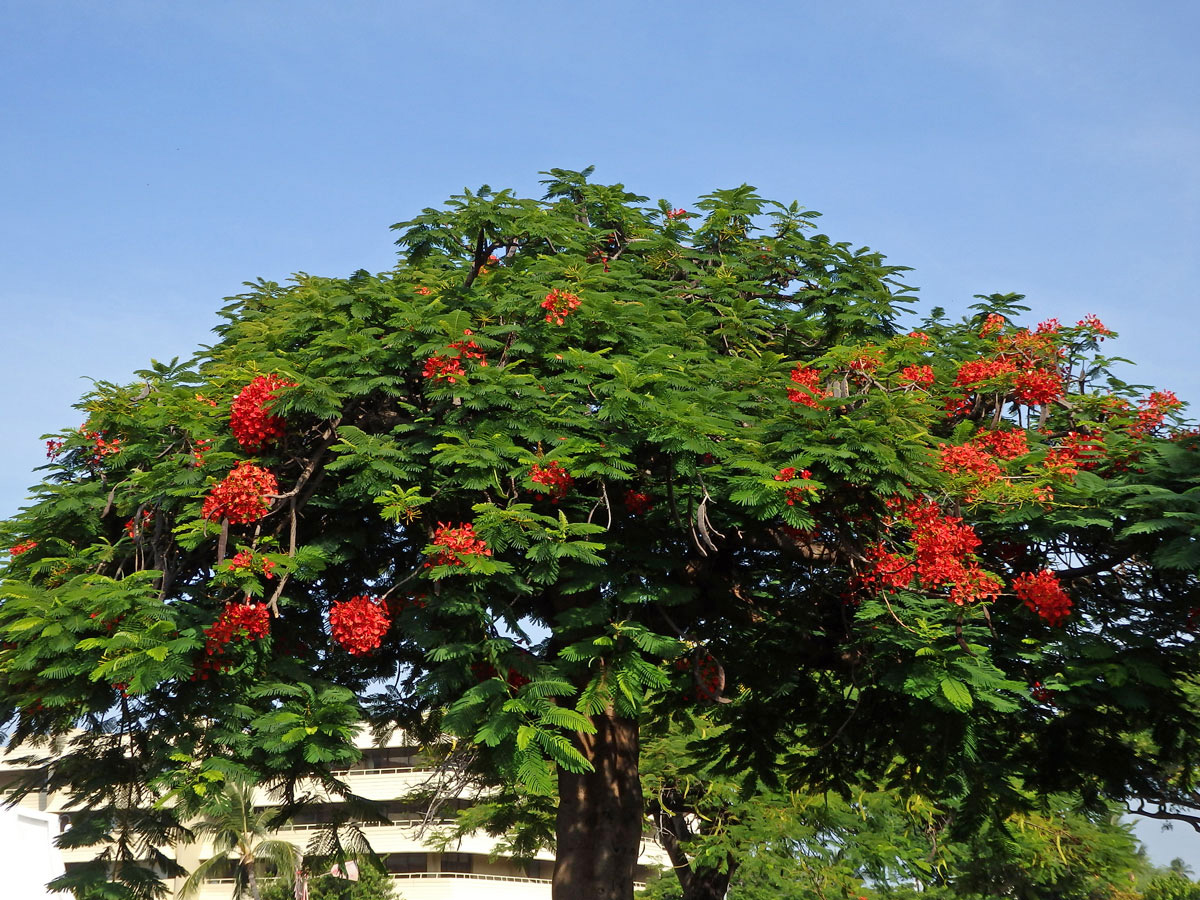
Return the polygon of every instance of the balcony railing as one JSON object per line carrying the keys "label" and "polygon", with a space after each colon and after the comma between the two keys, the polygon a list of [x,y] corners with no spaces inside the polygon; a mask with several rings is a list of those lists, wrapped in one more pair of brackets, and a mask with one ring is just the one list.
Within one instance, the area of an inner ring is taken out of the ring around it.
{"label": "balcony railing", "polygon": [[[551,884],[551,880],[526,877],[476,873],[440,872],[413,872],[409,873],[391,873],[389,877],[395,880],[428,879],[462,879],[501,882],[526,883],[533,884]],[[232,885],[236,880],[232,878],[221,878],[219,879],[206,879],[204,884],[217,885]],[[642,882],[634,882],[635,889],[643,889],[646,884]]]}

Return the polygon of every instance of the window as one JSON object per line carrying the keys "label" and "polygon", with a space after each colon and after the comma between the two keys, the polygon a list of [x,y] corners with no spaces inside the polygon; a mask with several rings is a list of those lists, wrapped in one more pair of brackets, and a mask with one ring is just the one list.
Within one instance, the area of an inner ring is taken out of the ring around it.
{"label": "window", "polygon": [[548,880],[552,879],[554,862],[543,860],[532,860],[524,865],[524,873],[526,877]]}
{"label": "window", "polygon": [[428,871],[425,853],[392,853],[387,856],[385,862],[386,869],[389,874],[414,873],[419,873]]}
{"label": "window", "polygon": [[441,856],[441,872],[464,873],[473,873],[473,855],[462,853],[443,853]]}

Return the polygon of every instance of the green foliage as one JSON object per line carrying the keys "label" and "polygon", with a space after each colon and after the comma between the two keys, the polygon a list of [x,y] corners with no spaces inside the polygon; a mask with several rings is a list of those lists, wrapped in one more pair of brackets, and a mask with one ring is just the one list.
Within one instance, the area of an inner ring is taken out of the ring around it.
{"label": "green foliage", "polygon": [[[1181,797],[1200,747],[1191,628],[1197,598],[1194,436],[1170,442],[1178,406],[1155,394],[1135,406],[1133,389],[1112,378],[1095,324],[1023,330],[1019,295],[982,296],[970,318],[952,323],[937,309],[911,334],[900,324],[915,302],[898,266],[815,231],[815,214],[762,198],[749,186],[711,192],[685,215],[582,173],[551,170],[542,201],[481,187],[397,225],[400,260],[391,272],[252,283],[224,307],[216,342],[187,363],[153,364],[127,386],[101,382],[81,401],[86,427],[65,432],[28,506],[0,528],[11,550],[0,583],[0,699],[15,740],[69,735],[68,754],[49,779],[103,811],[82,834],[107,847],[111,820],[133,795],[166,818],[129,828],[178,829],[164,796],[194,800],[231,771],[285,788],[312,776],[337,795],[347,788],[329,773],[357,757],[351,741],[357,720],[478,744],[488,777],[550,793],[555,772],[588,769],[579,745],[597,716],[680,721],[705,704],[723,730],[701,750],[715,776],[845,791],[862,778],[954,798],[966,822],[1023,806],[1022,791]],[[279,484],[252,523],[213,511],[214,489],[243,464],[261,466]],[[231,402],[256,376],[281,378],[264,413],[280,434],[238,441]],[[365,594],[388,604],[386,635],[349,635],[329,624],[340,604]],[[1062,621],[1038,615],[1017,584],[1049,568],[1071,604]],[[968,529],[978,543],[930,555],[904,503],[931,509],[939,529]],[[995,431],[1019,433],[1027,445],[975,469],[949,453],[978,454]],[[269,634],[221,632],[249,596],[270,608]],[[879,574],[883,557],[915,562],[921,579],[893,584]],[[1032,374],[1059,386],[1036,400],[1018,382]],[[1080,434],[1101,448],[1087,460],[1071,453]],[[91,761],[120,751],[128,761],[108,772]]]}
{"label": "green foliage", "polygon": [[[402,894],[396,891],[394,883],[388,876],[370,864],[364,863],[359,866],[359,881],[353,881],[327,874],[310,877],[308,881],[309,900],[403,900]],[[281,880],[273,880],[264,886],[261,900],[293,900],[294,895],[292,886]]]}

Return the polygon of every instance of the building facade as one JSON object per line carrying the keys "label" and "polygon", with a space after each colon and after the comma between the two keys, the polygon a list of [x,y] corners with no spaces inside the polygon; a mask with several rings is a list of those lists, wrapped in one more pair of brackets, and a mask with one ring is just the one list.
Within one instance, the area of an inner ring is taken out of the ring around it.
{"label": "building facade", "polygon": [[[496,841],[484,834],[470,835],[445,852],[427,846],[428,837],[420,828],[425,811],[404,798],[427,782],[433,770],[423,759],[419,748],[401,732],[395,732],[385,746],[376,746],[365,731],[357,741],[363,757],[352,768],[336,772],[354,794],[379,802],[390,822],[362,823],[362,831],[385,866],[399,896],[407,900],[549,900],[554,859],[547,851],[523,867],[504,857],[492,859]],[[311,838],[335,817],[336,798],[308,805],[276,834],[304,850]],[[65,797],[43,790],[26,795],[16,808],[35,811],[65,830],[70,827],[71,809]],[[204,841],[163,849],[189,871],[213,855],[212,846]],[[11,751],[0,757],[0,791],[11,794],[11,786],[30,768],[13,760],[30,752]],[[233,878],[209,878],[202,886],[196,900],[228,900],[233,890]],[[661,848],[647,839],[639,864],[639,878],[652,877],[665,862]],[[94,857],[95,848],[58,850],[67,870]],[[275,803],[265,791],[255,790],[255,807],[270,807]],[[174,894],[183,885],[180,878],[170,885]]]}

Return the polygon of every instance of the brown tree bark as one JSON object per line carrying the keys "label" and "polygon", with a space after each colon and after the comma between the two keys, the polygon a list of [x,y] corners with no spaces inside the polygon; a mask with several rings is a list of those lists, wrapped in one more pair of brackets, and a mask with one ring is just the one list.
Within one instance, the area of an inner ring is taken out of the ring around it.
{"label": "brown tree bark", "polygon": [[714,868],[694,869],[681,843],[693,836],[684,816],[679,813],[672,814],[657,806],[654,814],[658,837],[671,862],[673,870],[679,882],[683,900],[724,900],[738,863],[730,856],[727,860],[727,866],[724,872]]}
{"label": "brown tree bark", "polygon": [[688,889],[683,893],[683,900],[724,900],[728,891],[729,884],[733,873],[732,865],[727,871],[721,872],[715,869],[703,869],[693,873]]}
{"label": "brown tree bark", "polygon": [[594,768],[592,772],[577,774],[558,769],[559,803],[556,826],[557,851],[552,890],[553,900],[633,900],[635,868],[642,837],[643,800],[638,770],[639,746],[637,721],[609,715],[593,716],[596,734],[576,734],[575,745]]}

